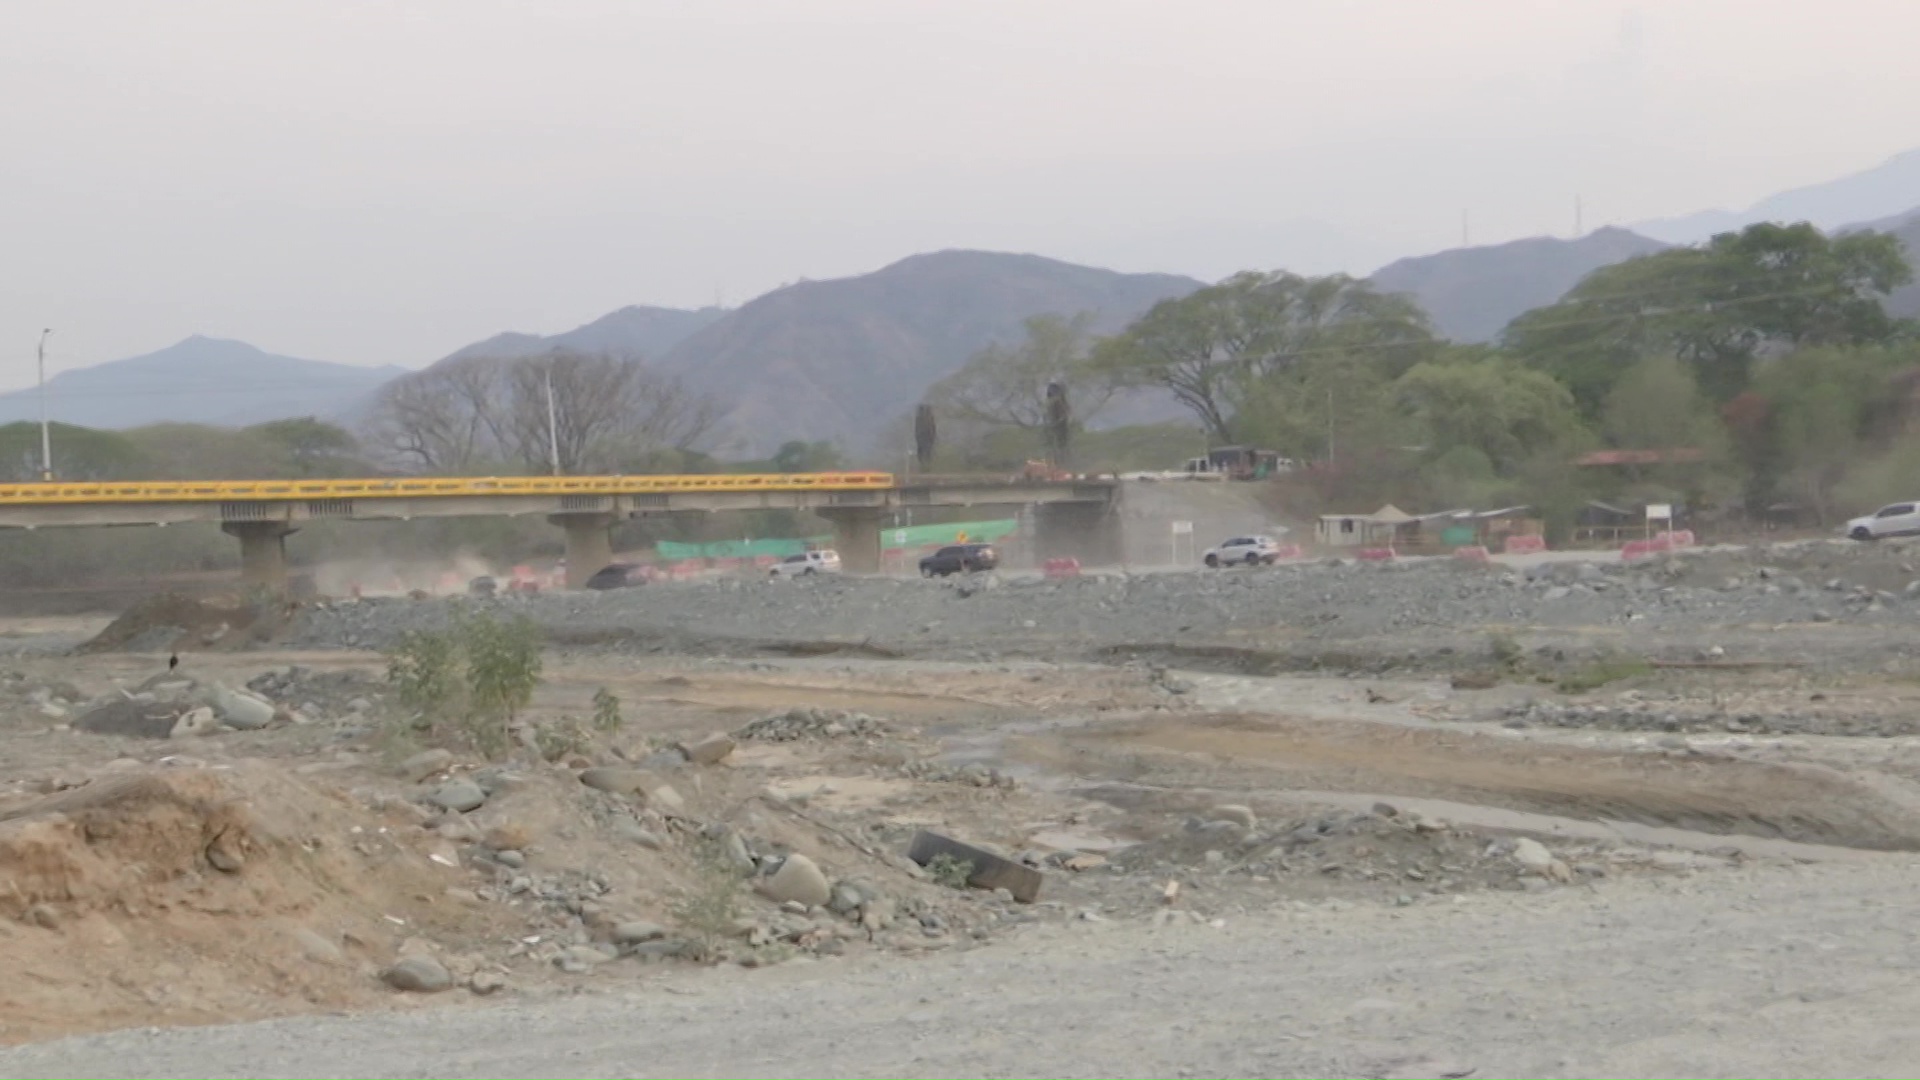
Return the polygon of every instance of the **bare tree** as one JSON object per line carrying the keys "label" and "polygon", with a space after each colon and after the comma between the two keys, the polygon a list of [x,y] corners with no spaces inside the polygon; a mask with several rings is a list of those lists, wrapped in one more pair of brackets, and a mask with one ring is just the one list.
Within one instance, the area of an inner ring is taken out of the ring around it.
{"label": "bare tree", "polygon": [[[610,354],[558,351],[517,364],[512,371],[510,429],[514,451],[529,470],[541,470],[556,454],[561,473],[609,471],[622,461],[663,449],[686,449],[710,429],[718,414],[712,402],[686,389],[679,381],[653,372],[638,360]],[[550,386],[553,408],[547,405]]]}
{"label": "bare tree", "polygon": [[474,358],[441,365],[398,379],[382,392],[369,433],[370,440],[423,471],[449,473],[511,463],[530,472],[548,472],[556,449],[562,473],[610,471],[660,450],[688,448],[711,428],[719,413],[714,403],[672,378],[656,373],[634,358],[559,350],[541,356],[511,360]]}
{"label": "bare tree", "polygon": [[470,471],[482,462],[497,457],[503,432],[502,361],[475,358],[437,365],[396,379],[381,390],[367,433],[367,442],[397,456],[405,463],[421,471],[444,473]]}

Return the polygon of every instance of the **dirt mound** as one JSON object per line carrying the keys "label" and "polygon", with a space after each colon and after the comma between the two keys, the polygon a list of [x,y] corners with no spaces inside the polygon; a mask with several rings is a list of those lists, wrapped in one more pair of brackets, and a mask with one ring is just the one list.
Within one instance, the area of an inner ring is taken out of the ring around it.
{"label": "dirt mound", "polygon": [[243,762],[226,769],[142,769],[104,776],[83,787],[0,812],[0,946],[13,976],[0,985],[0,1041],[19,1041],[68,1031],[152,1023],[205,1023],[255,1018],[314,1008],[371,1004],[385,995],[368,972],[391,959],[407,936],[429,936],[456,917],[471,928],[477,915],[444,900],[457,875],[395,842],[383,821],[266,764]]}
{"label": "dirt mound", "polygon": [[233,650],[270,640],[274,631],[289,612],[273,603],[257,604],[235,597],[196,598],[173,593],[160,593],[137,601],[91,640],[81,645],[80,652],[164,652]]}

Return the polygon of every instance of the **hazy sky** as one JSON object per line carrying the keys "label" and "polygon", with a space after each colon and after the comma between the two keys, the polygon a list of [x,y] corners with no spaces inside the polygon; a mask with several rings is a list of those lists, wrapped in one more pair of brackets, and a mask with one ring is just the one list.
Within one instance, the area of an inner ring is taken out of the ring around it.
{"label": "hazy sky", "polygon": [[31,384],[37,332],[54,326],[50,368],[85,365],[159,348],[197,331],[317,360],[418,365],[503,328],[556,333],[628,303],[735,304],[787,281],[861,273],[911,253],[947,247],[1021,250],[1121,269],[1178,271],[1210,279],[1246,267],[1366,271],[1394,257],[1457,245],[1465,207],[1476,243],[1571,229],[1573,195],[1584,195],[1589,226],[1752,202],[1771,192],[1860,170],[1920,143],[1920,4],[1909,0],[1177,0],[301,0],[9,0],[0,23],[0,387]]}

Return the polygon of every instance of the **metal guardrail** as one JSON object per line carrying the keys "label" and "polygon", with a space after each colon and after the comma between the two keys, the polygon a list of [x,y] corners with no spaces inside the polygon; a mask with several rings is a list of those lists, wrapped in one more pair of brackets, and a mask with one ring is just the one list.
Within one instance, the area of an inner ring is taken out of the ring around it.
{"label": "metal guardrail", "polygon": [[446,478],[406,478],[238,481],[36,483],[0,484],[0,505],[131,503],[270,502],[291,500],[403,498],[520,495],[616,495],[685,492],[744,492],[835,491],[887,489],[897,486],[893,474],[875,472],[789,473],[785,474]]}

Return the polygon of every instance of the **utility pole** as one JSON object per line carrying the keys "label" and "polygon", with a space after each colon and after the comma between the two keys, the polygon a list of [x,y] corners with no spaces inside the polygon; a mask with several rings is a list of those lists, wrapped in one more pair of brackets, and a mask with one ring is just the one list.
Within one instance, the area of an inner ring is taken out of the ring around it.
{"label": "utility pole", "polygon": [[1329,467],[1333,466],[1335,458],[1335,448],[1334,391],[1330,387],[1328,391],[1327,434],[1327,460]]}
{"label": "utility pole", "polygon": [[37,351],[42,460],[42,482],[52,482],[54,478],[50,444],[50,433],[46,390],[45,367],[45,342],[52,329],[44,329],[39,340]]}
{"label": "utility pole", "polygon": [[557,409],[554,396],[552,376],[552,365],[548,364],[545,374],[545,387],[549,424],[550,462],[553,475],[557,476],[561,475],[561,466],[558,443],[557,428]]}

